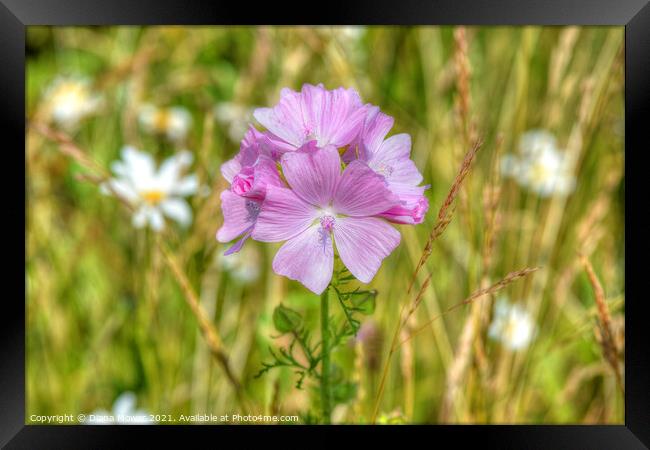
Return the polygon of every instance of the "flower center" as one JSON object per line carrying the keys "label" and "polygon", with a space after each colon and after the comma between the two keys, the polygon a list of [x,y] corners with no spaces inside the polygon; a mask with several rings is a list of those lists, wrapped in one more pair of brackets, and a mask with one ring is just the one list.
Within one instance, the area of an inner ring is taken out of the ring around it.
{"label": "flower center", "polygon": [[153,127],[156,131],[161,133],[166,132],[169,126],[170,122],[170,113],[166,110],[161,110],[156,112],[153,122]]}
{"label": "flower center", "polygon": [[330,205],[329,207],[324,207],[320,209],[319,220],[322,232],[331,233],[336,223],[336,219],[337,215]]}
{"label": "flower center", "polygon": [[382,162],[372,164],[372,168],[373,168],[375,172],[385,177],[386,178],[390,177],[393,172],[393,168],[390,166]]}
{"label": "flower center", "polygon": [[75,86],[66,86],[61,93],[60,96],[61,103],[67,103],[72,106],[76,107],[80,107],[83,103],[85,99],[84,98],[83,92],[79,87]]}
{"label": "flower center", "polygon": [[335,224],[335,219],[336,218],[331,215],[328,214],[326,215],[321,216],[320,220],[320,224],[323,230],[328,232],[332,231]]}
{"label": "flower center", "polygon": [[547,166],[548,165],[538,163],[534,165],[531,169],[530,176],[531,180],[536,183],[543,183],[553,175],[552,169]]}
{"label": "flower center", "polygon": [[159,190],[150,190],[142,193],[141,198],[147,203],[153,206],[158,204],[165,198],[166,194]]}

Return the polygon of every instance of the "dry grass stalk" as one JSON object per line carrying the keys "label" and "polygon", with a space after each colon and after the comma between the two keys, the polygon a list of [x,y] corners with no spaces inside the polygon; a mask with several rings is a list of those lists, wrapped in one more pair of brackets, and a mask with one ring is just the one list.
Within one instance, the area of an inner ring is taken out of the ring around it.
{"label": "dry grass stalk", "polygon": [[437,220],[428,238],[421,257],[415,269],[408,287],[407,293],[411,292],[413,285],[419,272],[432,252],[434,241],[443,234],[452,219],[454,210],[452,207],[453,203],[456,198],[464,180],[469,172],[476,155],[482,144],[482,140],[477,140],[465,156],[458,173],[438,213]]}
{"label": "dry grass stalk", "polygon": [[404,316],[404,311],[407,304],[403,304],[398,317],[398,324],[393,335],[387,358],[383,368],[377,395],[371,423],[374,424],[379,410],[379,406],[385,387],[388,371],[392,357],[399,345],[399,337],[402,330],[408,321],[408,320],[422,300],[424,292],[428,286],[431,278],[430,274],[425,280],[421,288],[413,302],[405,317]]}
{"label": "dry grass stalk", "polygon": [[598,341],[602,348],[604,356],[614,373],[617,384],[624,394],[624,388],[618,354],[619,354],[615,340],[609,308],[606,302],[604,290],[588,258],[584,255],[580,255],[580,259],[584,267],[592,287],[597,308],[599,322],[600,338]]}
{"label": "dry grass stalk", "polygon": [[[179,253],[183,262],[187,259],[207,242],[210,242],[214,246],[216,242],[215,236],[217,228],[214,219],[219,216],[221,205],[220,194],[227,185],[225,179],[218,175],[213,181],[210,187],[210,192],[207,198],[202,200],[200,204],[196,205],[196,218],[193,225],[191,233],[183,243]],[[212,113],[206,113],[204,117],[204,129],[205,131],[199,153],[202,164],[198,167],[207,166],[208,155],[209,151],[213,144],[213,136],[214,121]],[[209,174],[203,173],[202,175],[207,178]]]}
{"label": "dry grass stalk", "polygon": [[421,303],[423,298],[423,294],[429,285],[431,280],[431,275],[428,275],[421,287],[405,317],[404,316],[403,320],[400,313],[400,322],[399,329],[403,328],[406,324],[411,316],[415,311]]}
{"label": "dry grass stalk", "polygon": [[366,390],[363,378],[364,370],[364,361],[366,357],[362,342],[356,342],[354,345],[354,364],[353,381],[356,382],[358,387],[356,397],[352,406],[353,412],[357,417],[361,417],[363,413],[363,409],[362,406],[366,398]]}
{"label": "dry grass stalk", "polygon": [[425,329],[436,320],[446,314],[483,296],[493,294],[497,292],[515,281],[539,269],[539,267],[534,267],[512,272],[498,282],[486,288],[480,289],[463,301],[452,306],[419,327],[406,338],[400,341],[399,338],[403,327],[407,324],[410,317],[417,308],[421,301],[424,292],[429,284],[431,276],[430,275],[426,278],[406,316],[402,318],[404,310],[404,305],[400,311],[398,326],[393,336],[388,356],[384,367],[374,408],[372,423],[375,423],[379,408],[379,404],[381,400],[385,386],[388,370],[392,356],[399,347],[409,341],[416,335]]}
{"label": "dry grass stalk", "polygon": [[[498,282],[486,288],[479,289],[463,301],[452,306],[419,327],[409,336],[407,340],[411,339],[429,326],[436,320],[446,314],[460,307],[471,303],[481,297],[493,294],[499,291],[515,281],[528,275],[540,269],[540,267],[533,267],[511,272]],[[402,341],[400,345],[404,343],[406,341]]]}
{"label": "dry grass stalk", "polygon": [[185,299],[193,314],[196,318],[200,329],[210,350],[213,355],[221,365],[228,379],[239,395],[242,386],[230,368],[228,357],[225,351],[220,337],[215,327],[200,304],[198,298],[185,274],[180,268],[174,257],[164,244],[158,242],[165,261],[182,289]]}
{"label": "dry grass stalk", "polygon": [[[407,295],[411,293],[412,288],[419,272],[432,252],[433,247],[433,243],[446,229],[453,217],[454,210],[453,205],[464,180],[469,172],[476,155],[482,144],[482,140],[477,140],[465,156],[458,173],[438,213],[437,220],[430,234],[420,259],[413,274],[407,290]],[[422,301],[423,295],[429,284],[432,276],[428,275],[419,290],[405,317],[403,315],[405,304],[400,311],[398,325],[393,336],[388,356],[383,370],[373,414],[372,423],[375,422],[378,412],[379,405],[385,386],[388,370],[393,354],[400,345],[399,336],[404,326]]]}
{"label": "dry grass stalk", "polygon": [[[442,422],[447,422],[450,418],[452,407],[455,401],[462,379],[464,379],[470,359],[473,339],[474,341],[477,322],[477,318],[476,314],[471,314],[465,322],[459,341],[457,352],[451,366],[448,371],[447,379],[447,383],[440,412],[440,418]],[[408,342],[411,340],[407,337],[405,341]]]}
{"label": "dry grass stalk", "polygon": [[[63,132],[57,131],[40,122],[34,122],[30,127],[43,136],[59,144],[58,149],[65,155],[71,158],[77,162],[83,167],[100,175],[85,174],[81,173],[76,175],[76,179],[80,181],[89,182],[98,186],[98,187],[110,177],[108,173],[101,165],[96,162],[85,152],[75,144],[69,136]],[[108,183],[104,185],[127,209],[133,211],[133,206],[124,198]]]}
{"label": "dry grass stalk", "polygon": [[[181,287],[186,301],[197,321],[200,329],[211,352],[222,367],[228,379],[236,391],[238,398],[241,402],[241,385],[230,368],[228,358],[223,348],[222,342],[216,329],[199,303],[198,298],[191,286],[186,276],[180,268],[175,258],[158,238],[155,242],[159,247],[164,259]],[[78,179],[88,181],[98,185],[110,176],[105,169],[98,164],[76,145],[68,135],[54,130],[42,123],[36,123],[31,126],[44,136],[58,143],[62,153],[72,158],[85,168],[100,173],[101,177],[82,175]],[[133,207],[117,194],[113,192],[116,197],[131,209]]]}
{"label": "dry grass stalk", "polygon": [[456,101],[456,105],[459,115],[465,144],[469,144],[474,138],[474,127],[470,117],[471,99],[470,84],[471,68],[468,55],[468,41],[466,29],[462,26],[454,29],[454,42],[455,46],[454,59],[454,64],[456,79],[456,87],[458,94]]}
{"label": "dry grass stalk", "polygon": [[549,64],[549,75],[548,90],[551,95],[555,95],[558,91],[562,80],[565,76],[565,72],[573,54],[574,47],[580,32],[580,27],[568,27],[561,32],[558,43],[551,56],[551,64]]}
{"label": "dry grass stalk", "polygon": [[503,135],[499,134],[496,139],[495,150],[491,165],[492,180],[485,191],[483,202],[483,210],[486,217],[486,223],[485,238],[483,243],[482,260],[482,270],[485,278],[491,269],[492,261],[492,255],[494,250],[495,238],[499,233],[501,225],[501,215],[498,209],[502,193],[500,171],[498,164],[503,146]]}
{"label": "dry grass stalk", "polygon": [[[464,324],[455,356],[447,375],[447,383],[440,412],[440,418],[443,423],[449,421],[452,411],[452,407],[455,403],[461,385],[466,376],[472,356],[472,350],[477,349],[477,357],[480,358],[481,366],[485,367],[487,363],[484,358],[479,332],[483,319],[487,319],[487,309],[480,304],[474,303],[470,314]],[[498,182],[498,170],[496,170],[495,181],[489,185],[484,197],[484,209],[487,219],[484,244],[482,254],[482,264],[483,276],[481,280],[481,287],[489,286],[489,273],[492,260],[492,253],[494,246],[494,237],[497,233],[499,223],[497,209],[501,191]]]}
{"label": "dry grass stalk", "polygon": [[[402,376],[404,389],[404,413],[407,418],[412,418],[413,414],[415,395],[414,372],[414,361],[415,363],[414,352],[412,342],[407,342],[402,348],[400,355],[400,368]],[[401,336],[408,336],[410,326],[405,326],[401,332]],[[409,325],[413,321],[408,321]]]}
{"label": "dry grass stalk", "polygon": [[85,168],[94,172],[100,175],[104,178],[108,178],[109,176],[108,172],[91,158],[73,142],[69,135],[53,129],[45,124],[40,122],[32,122],[30,127],[46,138],[59,144],[59,148],[62,153],[71,158]]}

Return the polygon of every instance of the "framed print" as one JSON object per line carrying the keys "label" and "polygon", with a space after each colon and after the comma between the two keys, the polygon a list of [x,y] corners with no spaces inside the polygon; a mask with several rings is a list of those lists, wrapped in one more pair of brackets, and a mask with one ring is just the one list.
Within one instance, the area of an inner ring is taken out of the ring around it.
{"label": "framed print", "polygon": [[[24,299],[6,297],[0,442],[8,448],[110,448],[130,446],[135,435],[186,445],[195,435],[215,440],[227,433],[302,446],[312,433],[322,433],[333,443],[355,436],[403,439],[413,431],[465,445],[474,443],[493,448],[647,448],[650,442],[650,405],[644,287],[646,218],[643,153],[650,73],[650,8],[645,1],[484,2],[357,2],[311,11],[273,4],[255,6],[213,2],[40,1],[1,0],[2,112],[9,139],[6,154],[18,160],[24,148],[24,172],[11,161],[4,179],[9,223],[24,226],[25,245],[6,239],[24,259],[24,270],[7,257],[8,281]],[[23,182],[25,202],[11,192]]]}

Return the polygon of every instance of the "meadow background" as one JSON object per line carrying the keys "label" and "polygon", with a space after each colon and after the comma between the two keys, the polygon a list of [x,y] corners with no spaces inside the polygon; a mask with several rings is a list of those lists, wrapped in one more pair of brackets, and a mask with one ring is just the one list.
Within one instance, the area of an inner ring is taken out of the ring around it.
{"label": "meadow background", "polygon": [[[396,118],[392,133],[408,132],[413,140],[412,156],[430,187],[426,194],[431,206],[423,225],[400,228],[402,243],[385,261],[370,287],[378,291],[375,312],[363,318],[363,334],[340,348],[332,357],[354,386],[333,411],[335,423],[371,423],[376,403],[379,423],[624,423],[622,372],[624,343],[624,60],[622,27],[371,27],[356,28],[212,27],[29,27],[27,34],[27,187],[26,273],[27,423],[31,414],[76,414],[111,409],[116,397],[133,392],[139,409],[155,414],[296,414],[302,423],[316,420],[317,396],[309,382],[299,391],[293,371],[280,368],[255,379],[272,346],[284,342],[273,326],[272,311],[280,302],[304,314],[308,325],[318,330],[319,298],[298,284],[272,273],[271,260],[278,246],[249,241],[243,256],[227,260],[214,236],[222,221],[218,193],[227,186],[218,167],[237,152],[253,107],[274,105],[283,86],[298,90],[304,82],[357,88],[363,98]],[[184,147],[192,152],[202,189],[190,199],[195,219],[187,230],[169,222],[161,235],[133,228],[129,211],[114,198],[101,194],[87,168],[62,145],[66,139],[107,170],[126,143],[152,153],[159,161]],[[549,130],[574,163],[575,189],[570,195],[540,196],[499,173],[504,154],[516,154],[522,134],[533,129]],[[102,104],[70,130],[56,125],[48,114],[48,88],[60,76],[86,77]],[[459,193],[450,226],[436,241],[410,295],[405,291],[464,156],[477,138],[484,141]],[[525,348],[511,350],[487,333],[500,297],[528,311],[536,331]],[[206,345],[186,298],[187,293],[160,250],[163,242],[218,334],[235,376],[242,383],[242,401]],[[182,144],[148,132],[138,123],[138,110],[144,104],[185,107],[193,121]],[[416,291],[423,286],[421,302],[400,334],[403,338],[438,317],[395,351],[387,367],[387,357],[401,307],[412,304]],[[542,267],[498,291],[445,313],[475,292],[525,267]],[[386,366],[385,390],[379,400],[379,385]],[[588,276],[585,262],[593,264],[593,277]],[[65,135],[47,133],[59,128]]]}

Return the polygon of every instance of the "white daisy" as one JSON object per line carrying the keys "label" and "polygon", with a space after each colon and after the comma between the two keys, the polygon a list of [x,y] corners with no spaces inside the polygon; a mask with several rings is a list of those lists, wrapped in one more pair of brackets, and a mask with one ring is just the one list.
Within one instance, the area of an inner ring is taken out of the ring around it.
{"label": "white daisy", "polygon": [[192,120],[191,114],[186,108],[179,106],[175,106],[167,108],[160,108],[150,104],[144,104],[140,109],[138,118],[143,129],[149,133],[164,136],[170,140],[176,142],[180,142],[184,141],[191,128]]}
{"label": "white daisy", "polygon": [[157,171],[153,156],[129,146],[122,148],[122,160],[116,161],[112,164],[112,170],[116,176],[102,185],[102,192],[115,194],[133,206],[135,210],[133,217],[133,224],[137,229],[149,224],[154,231],[161,231],[164,227],[164,220],[163,215],[174,220],[183,226],[188,226],[192,219],[192,213],[189,205],[182,197],[194,194],[198,189],[198,177],[194,174],[184,176],[182,172],[190,166],[193,158],[191,153],[187,151],[182,151],[165,160]]}
{"label": "white daisy", "polygon": [[44,94],[45,110],[47,114],[53,122],[65,129],[70,130],[76,128],[81,120],[95,113],[102,105],[102,98],[92,90],[90,80],[80,77],[58,77],[53,82]]}
{"label": "white daisy", "polygon": [[531,316],[522,306],[509,304],[503,297],[496,303],[493,320],[489,327],[488,334],[491,338],[498,341],[511,350],[518,350],[527,347],[534,336],[535,332],[535,325]]}
{"label": "white daisy", "polygon": [[87,417],[86,424],[102,425],[107,424],[149,424],[154,422],[147,411],[135,408],[137,400],[135,394],[131,392],[125,392],[114,401],[111,412],[100,409],[93,412]]}
{"label": "white daisy", "polygon": [[242,105],[231,102],[221,102],[216,105],[214,109],[214,118],[220,123],[228,127],[228,137],[234,142],[240,142],[244,136],[253,118],[253,112],[254,108],[250,108]]}
{"label": "white daisy", "polygon": [[502,160],[501,168],[503,174],[516,180],[520,185],[542,197],[548,197],[554,195],[569,195],[575,188],[576,180],[572,173],[572,168],[564,152],[558,149],[555,137],[549,132],[542,130],[534,130],[524,134],[520,140],[520,155],[507,154]]}

